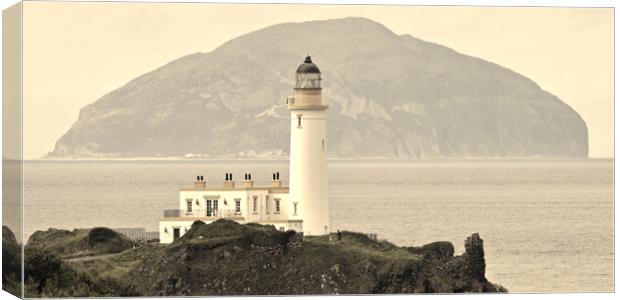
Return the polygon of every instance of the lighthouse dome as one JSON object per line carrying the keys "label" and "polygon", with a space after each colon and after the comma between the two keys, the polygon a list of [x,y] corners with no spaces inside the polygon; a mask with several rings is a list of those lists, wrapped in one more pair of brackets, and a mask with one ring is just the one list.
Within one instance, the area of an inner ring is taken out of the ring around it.
{"label": "lighthouse dome", "polygon": [[296,71],[296,83],[295,87],[298,89],[320,89],[321,73],[317,65],[313,63],[311,57],[307,56],[304,61],[304,63],[299,66]]}
{"label": "lighthouse dome", "polygon": [[319,73],[320,73],[320,71],[317,65],[312,62],[311,56],[306,56],[304,63],[300,65],[297,69],[296,73],[300,74]]}

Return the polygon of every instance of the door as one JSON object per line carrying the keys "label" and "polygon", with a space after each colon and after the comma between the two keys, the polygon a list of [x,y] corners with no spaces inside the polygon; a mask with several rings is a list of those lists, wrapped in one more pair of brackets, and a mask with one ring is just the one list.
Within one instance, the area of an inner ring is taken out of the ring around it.
{"label": "door", "polygon": [[173,241],[177,240],[180,236],[180,228],[173,228]]}

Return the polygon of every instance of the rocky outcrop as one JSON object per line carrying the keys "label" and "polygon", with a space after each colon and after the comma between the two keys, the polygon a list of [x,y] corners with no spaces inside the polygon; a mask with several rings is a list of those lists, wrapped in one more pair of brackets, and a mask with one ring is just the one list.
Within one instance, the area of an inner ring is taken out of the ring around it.
{"label": "rocky outcrop", "polygon": [[468,273],[473,277],[481,279],[481,278],[485,278],[485,273],[486,265],[484,257],[483,240],[480,238],[478,232],[469,237],[465,241],[465,245],[467,260],[468,263],[466,267]]}
{"label": "rocky outcrop", "polygon": [[72,231],[51,228],[46,231],[37,231],[30,236],[26,247],[36,248],[40,248],[51,251],[59,255],[66,256],[78,256],[117,253],[132,247],[133,243],[130,239],[110,229],[101,227],[97,227],[92,229],[76,229]]}
{"label": "rocky outcrop", "polygon": [[2,226],[2,286],[3,290],[17,297],[21,297],[21,284],[20,286],[22,269],[21,264],[21,248],[17,241],[13,232],[6,226]]}
{"label": "rocky outcrop", "polygon": [[449,243],[443,242],[416,248],[401,248],[387,242],[373,240],[361,234],[343,231],[341,240],[326,237],[303,237],[292,231],[280,232],[272,226],[242,225],[229,221],[222,220],[208,225],[196,224],[179,240],[170,245],[160,254],[147,258],[125,275],[124,280],[130,281],[144,295],[285,295],[308,294],[339,294],[451,292],[506,292],[504,288],[488,282],[484,275],[484,257],[481,240],[475,234],[467,240],[471,247],[462,256],[453,256],[454,247]]}
{"label": "rocky outcrop", "polygon": [[323,71],[323,93],[330,106],[327,123],[328,156],[335,157],[423,158],[428,157],[588,157],[588,131],[585,123],[573,109],[526,77],[491,62],[461,54],[451,49],[407,35],[397,35],[379,23],[364,18],[347,18],[334,20],[279,24],[235,38],[209,53],[198,53],[182,57],[137,78],[81,109],[78,120],[57,142],[50,157],[148,157],[171,156],[208,157],[287,157],[289,149],[289,117],[284,98],[292,93],[294,71],[308,52]]}
{"label": "rocky outcrop", "polygon": [[[70,231],[50,230],[30,239],[25,254],[26,297],[83,297],[138,296],[275,295],[328,294],[499,292],[508,292],[505,288],[486,280],[483,243],[476,233],[465,241],[466,252],[454,257],[454,246],[448,242],[438,242],[419,247],[398,247],[386,241],[378,241],[360,233],[342,232],[339,240],[335,235],[305,237],[294,231],[281,232],[270,226],[251,224],[241,225],[229,220],[220,220],[207,225],[198,221],[180,239],[169,245],[140,245],[117,254],[75,259],[61,256],[67,248],[69,236],[83,241],[85,236],[95,244],[109,244],[108,230],[84,230],[77,236]],[[4,251],[14,249],[16,245],[8,229],[2,231]],[[18,267],[10,271],[3,255],[3,276],[15,276],[20,273]],[[13,288],[14,292],[19,292],[20,284],[8,277],[4,289]]]}

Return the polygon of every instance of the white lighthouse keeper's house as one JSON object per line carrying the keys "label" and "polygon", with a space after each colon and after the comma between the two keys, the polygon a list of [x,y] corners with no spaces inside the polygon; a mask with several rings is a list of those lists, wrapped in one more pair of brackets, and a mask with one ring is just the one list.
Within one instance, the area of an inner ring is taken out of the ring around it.
{"label": "white lighthouse keeper's house", "polygon": [[159,224],[159,239],[162,244],[169,244],[187,232],[194,221],[200,220],[208,224],[222,217],[243,223],[273,224],[278,230],[290,230],[301,231],[306,235],[321,235],[329,232],[329,216],[328,212],[325,122],[327,106],[323,103],[321,95],[321,74],[319,69],[308,55],[304,62],[297,68],[294,95],[287,98],[288,107],[291,112],[291,138],[289,179],[291,188],[282,185],[278,172],[272,174],[271,185],[262,187],[255,186],[251,173],[244,174],[244,180],[240,186],[235,183],[232,173],[226,173],[223,184],[216,186],[208,186],[202,175],[197,177],[193,186],[182,188],[179,195],[179,209],[165,210]]}

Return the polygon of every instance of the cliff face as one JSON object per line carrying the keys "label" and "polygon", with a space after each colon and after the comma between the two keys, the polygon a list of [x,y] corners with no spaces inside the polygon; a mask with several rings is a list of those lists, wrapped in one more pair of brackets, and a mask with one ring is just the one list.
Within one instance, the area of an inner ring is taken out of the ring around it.
{"label": "cliff face", "polygon": [[327,236],[303,238],[294,232],[280,232],[271,226],[243,225],[223,220],[207,225],[197,223],[179,240],[168,247],[160,254],[148,257],[124,276],[124,280],[131,281],[142,295],[256,295],[341,294],[451,292],[506,292],[504,288],[488,282],[484,275],[484,258],[481,241],[476,234],[468,239],[473,241],[465,254],[453,257],[454,249],[450,243],[438,243],[418,248],[401,248],[386,242],[373,241],[361,233],[343,232],[341,241],[334,236],[331,241]]}
{"label": "cliff face", "polygon": [[520,74],[484,60],[460,54],[448,48],[406,35],[397,35],[378,23],[362,18],[279,24],[231,40],[210,53],[197,53],[180,58],[133,80],[82,109],[78,119],[67,133],[58,140],[51,156],[59,157],[138,156],[182,156],[189,153],[213,157],[276,157],[289,155],[289,118],[284,98],[292,93],[294,71],[306,54],[311,54],[323,72],[323,93],[330,106],[328,113],[328,154],[333,157],[373,157],[402,158],[431,157],[587,157],[588,139],[586,124],[573,109]]}

